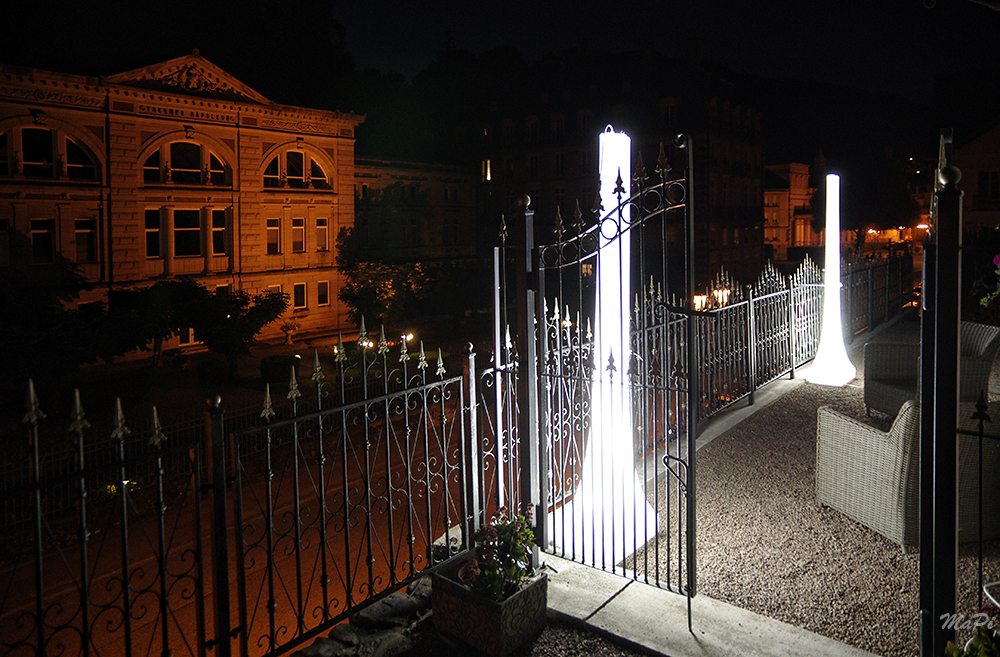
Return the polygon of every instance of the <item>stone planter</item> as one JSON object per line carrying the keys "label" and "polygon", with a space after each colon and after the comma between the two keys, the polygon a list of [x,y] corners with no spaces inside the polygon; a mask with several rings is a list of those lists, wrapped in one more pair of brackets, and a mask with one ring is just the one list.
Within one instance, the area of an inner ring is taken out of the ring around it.
{"label": "stone planter", "polygon": [[440,633],[464,643],[494,657],[505,657],[540,634],[546,623],[547,615],[547,576],[540,575],[531,580],[519,591],[502,602],[495,602],[479,595],[457,581],[457,563],[451,568],[445,568],[432,575],[432,604],[434,625]]}

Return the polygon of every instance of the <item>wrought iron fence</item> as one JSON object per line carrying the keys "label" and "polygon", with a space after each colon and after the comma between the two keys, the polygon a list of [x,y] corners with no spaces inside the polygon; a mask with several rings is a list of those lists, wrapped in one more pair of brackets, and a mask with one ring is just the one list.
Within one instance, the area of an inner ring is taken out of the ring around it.
{"label": "wrought iron fence", "polygon": [[[470,412],[473,391],[465,383],[476,368],[470,353],[467,373],[448,378],[440,359],[435,369],[422,354],[411,359],[403,342],[399,354],[390,354],[384,340],[368,348],[363,337],[353,362],[339,346],[336,371],[326,387],[321,370],[315,370],[320,390],[317,411],[233,434],[234,489],[234,525],[232,539],[236,552],[237,607],[235,626],[240,629],[240,655],[281,654],[312,638],[365,605],[402,587],[465,547],[471,530],[480,521],[479,502],[483,497],[476,465],[481,460]],[[361,390],[361,399],[351,402],[349,392]],[[298,393],[294,386],[289,394],[295,405]],[[338,405],[326,410],[332,398]]]}
{"label": "wrought iron fence", "polygon": [[[663,282],[652,281],[637,297],[631,317],[633,362],[621,368],[630,374],[636,468],[641,481],[665,483],[645,488],[650,502],[668,510],[667,532],[655,538],[656,545],[624,563],[631,576],[684,592],[688,574],[685,513],[690,460],[686,453],[690,422],[687,391],[698,389],[697,422],[704,421],[749,396],[751,404],[756,390],[779,377],[791,375],[815,356],[821,335],[824,288],[822,271],[809,258],[787,277],[769,263],[755,283],[745,287],[723,272],[711,283],[705,308],[692,317],[682,311],[683,303],[662,298]],[[566,534],[573,519],[558,510],[567,508],[577,493],[590,434],[590,406],[595,367],[591,326],[594,310],[584,291],[585,283],[561,284],[553,287],[566,296],[540,300],[538,311],[531,320],[538,346],[538,372],[538,420],[542,465],[542,513],[549,523],[546,537]],[[913,301],[913,264],[909,253],[896,258],[843,264],[844,324],[847,339],[894,316]],[[588,245],[582,241],[569,247],[557,243],[560,255],[547,264],[544,246],[537,262],[543,274],[547,265],[566,270],[566,260],[586,264]],[[524,376],[525,366],[508,338],[496,344],[497,366]],[[506,481],[514,483],[521,472],[518,440],[512,439],[505,451]],[[512,403],[498,430],[513,437],[523,427],[516,414],[522,410]],[[696,366],[689,367],[688,341],[693,341]],[[653,552],[670,555],[665,561],[649,560]],[[514,390],[513,381],[506,381],[506,390]],[[505,328],[515,322],[498,319]],[[498,281],[512,282],[498,273]],[[688,376],[698,378],[694,388]]]}
{"label": "wrought iron fence", "polygon": [[[768,262],[757,282],[745,287],[735,281],[723,270],[711,283],[704,314],[698,316],[698,348],[702,398],[699,419],[705,420],[744,398],[751,397],[758,388],[785,375],[795,376],[793,370],[815,357],[821,334],[824,288],[822,271],[807,257],[795,272],[785,278]],[[842,276],[844,294],[851,302],[844,305],[845,334],[848,339],[893,317],[914,301],[912,257],[907,254],[878,261],[843,263]]]}
{"label": "wrought iron fence", "polygon": [[[154,415],[153,429],[141,444],[129,439],[131,432],[119,407],[111,424],[110,442],[115,452],[114,460],[89,460],[90,423],[77,399],[69,429],[75,454],[73,468],[45,468],[39,429],[44,413],[32,392],[27,417],[30,438],[25,484],[0,490],[5,509],[31,508],[31,522],[8,522],[1,537],[3,558],[0,567],[0,652],[6,655],[145,654],[204,655],[205,643],[206,560],[203,546],[205,537],[201,499],[202,441],[168,440]],[[74,490],[75,499],[66,501],[66,490]]]}
{"label": "wrought iron fence", "polygon": [[[756,282],[744,287],[723,271],[711,282],[706,309],[697,316],[697,348],[701,396],[699,421],[707,419],[736,403],[753,395],[757,389],[796,370],[815,356],[821,334],[824,287],[822,271],[808,258],[786,278],[770,262]],[[547,339],[546,361],[540,365],[549,374],[546,409],[577,409],[586,419],[593,371],[592,338],[586,321],[567,307],[551,309],[545,301],[539,331]],[[863,290],[866,294],[844,309],[845,332],[863,330],[892,317],[913,301],[912,259],[906,256],[878,262],[844,266],[844,290]],[[686,339],[686,327],[682,315],[668,313],[665,308],[679,304],[667,304],[655,282],[635,300],[632,345],[641,360],[647,360],[650,380],[671,389],[665,382],[683,369],[680,359]],[[663,447],[671,436],[681,435],[677,425],[685,410],[676,400],[652,414],[646,394],[639,397],[634,406],[637,458]],[[567,464],[582,462],[587,421],[549,414],[545,422],[561,436],[575,436],[553,442],[550,457]],[[552,490],[549,497],[560,497],[573,489],[575,479],[558,468],[550,468]]]}
{"label": "wrought iron fence", "polygon": [[218,404],[198,421],[162,426],[155,414],[150,430],[132,430],[119,409],[112,421],[94,419],[109,429],[110,440],[101,439],[78,403],[73,412],[71,462],[65,463],[63,445],[42,439],[45,416],[34,396],[26,418],[31,439],[24,473],[6,478],[0,492],[1,507],[13,516],[0,540],[0,655],[166,654],[274,655],[288,652],[373,602],[401,588],[465,549],[486,508],[496,508],[502,486],[496,437],[478,427],[487,415],[475,382],[480,377],[493,388],[491,371],[476,374],[474,353],[466,354],[463,373],[448,377],[439,353],[436,365],[421,352],[410,356],[404,343],[391,354],[385,339],[369,343],[363,339],[356,350],[335,349],[329,380],[316,356],[308,401],[292,377],[285,405],[273,403],[268,393],[261,408],[239,410],[232,420]]}

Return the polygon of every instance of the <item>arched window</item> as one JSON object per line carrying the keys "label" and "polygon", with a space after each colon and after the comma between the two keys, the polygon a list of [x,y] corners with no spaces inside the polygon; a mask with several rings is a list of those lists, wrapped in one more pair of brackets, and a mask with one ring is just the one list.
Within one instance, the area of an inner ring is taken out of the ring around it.
{"label": "arched window", "polygon": [[232,182],[231,169],[221,157],[204,144],[188,141],[176,141],[163,145],[148,156],[142,166],[144,183],[151,184],[205,185],[222,186],[230,186]]}
{"label": "arched window", "polygon": [[33,179],[69,179],[86,182],[100,181],[100,167],[97,159],[85,144],[61,131],[39,126],[14,127],[0,134],[0,177],[15,177],[20,176]]}
{"label": "arched window", "polygon": [[273,156],[268,162],[264,169],[263,176],[263,187],[268,188],[317,189],[327,190],[331,189],[328,175],[322,165],[309,151],[299,150],[289,150]]}

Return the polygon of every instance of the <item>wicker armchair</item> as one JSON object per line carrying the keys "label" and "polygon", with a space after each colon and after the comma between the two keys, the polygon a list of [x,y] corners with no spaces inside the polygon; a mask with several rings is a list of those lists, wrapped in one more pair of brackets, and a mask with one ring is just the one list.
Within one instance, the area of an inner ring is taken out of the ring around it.
{"label": "wicker armchair", "polygon": [[[865,367],[864,399],[867,411],[875,410],[895,417],[904,401],[918,398],[920,373],[920,344],[897,344],[873,342],[865,345]],[[960,345],[959,384],[959,401],[977,401],[981,393],[987,391],[993,362],[1000,348],[1000,327],[962,321]]]}
{"label": "wicker armchair", "polygon": [[[816,486],[818,503],[835,509],[908,549],[919,546],[919,444],[920,408],[914,400],[904,402],[888,433],[823,406],[818,411]],[[1000,538],[1000,479],[996,475],[1000,468],[1000,404],[995,402],[988,410],[994,423],[985,425],[989,436],[983,440],[983,498],[984,540]],[[978,437],[959,435],[959,540],[965,542],[978,539],[978,476],[979,456]],[[977,422],[971,419],[976,407],[973,403],[961,403],[959,408],[960,428],[969,431],[977,431]]]}

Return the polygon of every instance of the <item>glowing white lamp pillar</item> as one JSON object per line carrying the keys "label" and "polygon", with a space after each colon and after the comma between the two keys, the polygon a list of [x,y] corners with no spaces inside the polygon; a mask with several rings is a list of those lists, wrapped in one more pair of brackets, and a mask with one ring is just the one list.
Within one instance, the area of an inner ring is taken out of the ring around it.
{"label": "glowing white lamp pillar", "polygon": [[805,373],[806,380],[813,383],[832,386],[844,386],[856,377],[856,369],[849,359],[844,342],[841,313],[840,228],[840,177],[836,174],[828,174],[826,178],[827,188],[826,203],[825,263],[823,320],[820,343],[812,364]]}
{"label": "glowing white lamp pillar", "polygon": [[[628,371],[631,358],[629,335],[630,303],[630,240],[627,206],[621,218],[615,208],[630,196],[630,139],[625,133],[617,133],[609,126],[599,137],[600,195],[606,217],[601,218],[597,264],[597,295],[593,358],[595,367],[592,383],[592,412],[589,438],[580,481],[572,501],[564,510],[566,522],[556,522],[554,535],[556,544],[578,557],[609,568],[616,565],[654,537],[658,527],[656,510],[649,505],[635,469],[632,412]],[[620,183],[624,189],[620,196],[614,192]]]}

